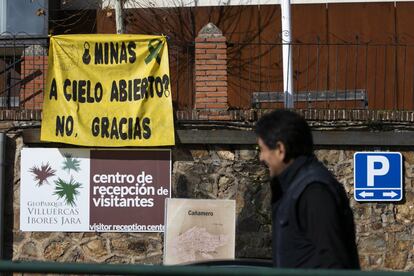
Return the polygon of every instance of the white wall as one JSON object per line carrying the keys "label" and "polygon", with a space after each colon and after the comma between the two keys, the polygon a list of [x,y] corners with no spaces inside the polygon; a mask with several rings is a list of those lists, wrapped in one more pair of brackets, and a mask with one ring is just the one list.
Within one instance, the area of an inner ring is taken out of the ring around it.
{"label": "white wall", "polygon": [[6,17],[7,5],[6,0],[0,0],[0,33],[5,32],[6,30]]}
{"label": "white wall", "polygon": [[[0,0],[0,33],[7,32],[14,34],[44,35],[47,34],[48,19],[48,15],[47,8],[48,10],[47,0],[34,0],[30,1],[24,0]],[[46,11],[42,15],[37,13],[42,10]]]}

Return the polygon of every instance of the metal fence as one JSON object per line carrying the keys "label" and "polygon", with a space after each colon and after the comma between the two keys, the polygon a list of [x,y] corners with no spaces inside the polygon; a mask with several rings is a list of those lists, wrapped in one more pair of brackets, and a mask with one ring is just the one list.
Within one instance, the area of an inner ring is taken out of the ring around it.
{"label": "metal fence", "polygon": [[[414,45],[347,44],[292,44],[292,46],[294,98],[296,108],[335,108],[414,110]],[[268,43],[246,44],[230,43],[228,50],[228,64],[230,105],[237,108],[262,107],[277,107],[283,106],[283,86],[282,45]]]}
{"label": "metal fence", "polygon": [[[401,44],[387,45],[359,43],[349,44],[316,44],[294,43],[292,47],[294,96],[295,108],[314,109],[369,109],[414,110],[414,45],[405,45]],[[228,42],[228,58],[227,62],[229,106],[233,109],[268,108],[283,107],[283,76],[281,43],[242,43]],[[41,109],[46,80],[48,37],[15,36],[8,34],[0,34],[0,109]],[[194,104],[194,68],[195,61],[194,44],[182,43],[170,43],[169,49],[170,57],[170,70],[173,102],[176,110],[191,110]]]}
{"label": "metal fence", "polygon": [[[49,37],[18,36],[2,33],[0,36],[0,109],[34,109],[38,110],[42,109],[43,95],[46,83],[46,77],[48,66],[47,54]],[[180,44],[176,44],[169,47],[170,59],[170,70],[173,100],[176,109],[191,109],[193,102],[193,78],[194,56],[194,45]]]}
{"label": "metal fence", "polygon": [[169,53],[170,73],[170,77],[172,85],[172,97],[174,108],[177,110],[190,110],[193,108],[194,100],[194,87],[195,48],[194,44],[169,42]]}
{"label": "metal fence", "polygon": [[17,36],[6,33],[0,34],[0,109],[41,109],[42,105],[44,84],[45,84],[47,68],[47,51],[48,37],[37,37],[22,35]]}

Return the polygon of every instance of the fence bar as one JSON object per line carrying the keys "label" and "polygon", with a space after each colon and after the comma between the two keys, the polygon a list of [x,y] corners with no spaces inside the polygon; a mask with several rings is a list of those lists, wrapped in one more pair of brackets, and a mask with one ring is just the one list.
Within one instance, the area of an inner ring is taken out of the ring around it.
{"label": "fence bar", "polygon": [[407,45],[404,45],[404,56],[403,79],[403,92],[402,107],[404,107],[405,100],[406,86],[406,79],[407,63]]}

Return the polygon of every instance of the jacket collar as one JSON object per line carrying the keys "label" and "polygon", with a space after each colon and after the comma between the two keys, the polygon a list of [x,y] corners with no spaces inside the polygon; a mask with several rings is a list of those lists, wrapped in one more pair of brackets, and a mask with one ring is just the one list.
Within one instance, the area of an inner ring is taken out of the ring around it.
{"label": "jacket collar", "polygon": [[303,166],[306,163],[312,159],[316,157],[313,156],[299,156],[294,160],[292,164],[291,164],[277,177],[280,184],[280,187],[283,193],[287,191],[295,177]]}

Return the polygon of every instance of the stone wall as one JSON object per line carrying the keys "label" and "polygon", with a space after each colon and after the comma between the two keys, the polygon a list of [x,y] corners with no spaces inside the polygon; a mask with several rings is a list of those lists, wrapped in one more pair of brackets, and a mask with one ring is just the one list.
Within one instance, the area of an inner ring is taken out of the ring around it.
{"label": "stone wall", "polygon": [[[197,150],[189,149],[193,160],[186,161],[174,160],[174,189],[176,196],[199,198],[229,198],[236,199],[237,207],[236,253],[238,257],[267,258],[271,256],[270,236],[271,232],[270,201],[270,190],[268,184],[268,170],[258,162],[258,151],[253,147],[243,149],[215,148]],[[414,238],[413,234],[414,204],[414,155],[412,151],[403,150],[405,173],[405,197],[403,202],[398,204],[382,203],[358,203],[353,198],[353,149],[318,149],[315,153],[319,159],[336,175],[339,181],[343,184],[350,199],[351,206],[354,211],[357,235],[357,240],[362,268],[366,270],[378,269],[401,270],[414,270]],[[359,150],[375,150],[367,148]]]}
{"label": "stone wall", "polygon": [[[183,145],[173,150],[173,172],[172,177],[173,197],[202,198],[222,198],[237,199],[236,257],[271,258],[271,230],[269,177],[267,169],[258,162],[258,152],[255,146],[234,147],[200,146]],[[162,264],[163,244],[163,234],[137,233],[75,233],[19,232],[19,218],[20,150],[24,146],[20,133],[9,134],[7,149],[6,200],[6,257],[15,260],[29,260],[71,262],[130,263]],[[357,231],[357,240],[362,267],[367,269],[414,270],[414,228],[413,224],[414,214],[414,153],[408,150],[402,151],[405,161],[405,197],[403,202],[399,204],[371,203],[356,203],[353,198],[353,149],[332,149],[318,149],[316,153],[318,157],[338,178],[344,185],[350,199],[355,216]],[[360,150],[373,150],[365,148]]]}

